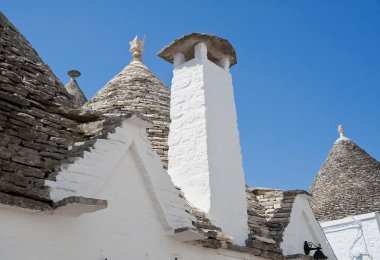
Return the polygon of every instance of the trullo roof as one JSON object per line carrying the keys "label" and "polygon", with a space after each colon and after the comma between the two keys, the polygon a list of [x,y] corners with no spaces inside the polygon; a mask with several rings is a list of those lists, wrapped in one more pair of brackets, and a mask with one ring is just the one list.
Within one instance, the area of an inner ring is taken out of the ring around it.
{"label": "trullo roof", "polygon": [[170,116],[170,92],[166,85],[149,70],[143,63],[140,57],[134,59],[119,73],[112,79],[96,94],[94,98],[87,103],[84,107],[101,112],[108,115],[112,115],[123,114],[132,112],[142,114],[153,123],[153,127],[147,130],[149,139],[152,143],[153,148],[161,158],[166,168],[167,166],[167,153],[168,149],[167,140],[169,130]]}
{"label": "trullo roof", "polygon": [[313,197],[312,205],[317,217],[320,221],[326,221],[340,219],[348,216],[368,213],[373,212],[380,212],[380,163],[351,140],[341,135],[341,137],[336,141],[329,154],[314,180],[310,190]]}

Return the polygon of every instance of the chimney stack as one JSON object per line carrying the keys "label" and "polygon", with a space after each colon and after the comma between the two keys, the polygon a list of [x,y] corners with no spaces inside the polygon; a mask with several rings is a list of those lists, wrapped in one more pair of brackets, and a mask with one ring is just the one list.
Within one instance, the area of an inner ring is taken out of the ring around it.
{"label": "chimney stack", "polygon": [[171,103],[170,112],[171,122],[169,136],[169,151],[168,155],[169,163],[168,171],[174,183],[182,189],[188,201],[194,206],[204,211],[216,225],[220,226],[225,234],[232,236],[237,244],[244,245],[248,234],[246,194],[237,120],[233,91],[232,78],[228,68],[236,64],[236,57],[234,49],[228,41],[213,35],[194,33],[176,40],[157,54],[174,65],[171,93]]}

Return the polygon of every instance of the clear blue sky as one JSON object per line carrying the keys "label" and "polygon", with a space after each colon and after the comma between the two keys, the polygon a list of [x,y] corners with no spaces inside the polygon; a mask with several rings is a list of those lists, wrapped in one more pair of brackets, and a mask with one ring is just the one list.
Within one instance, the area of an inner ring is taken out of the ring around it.
{"label": "clear blue sky", "polygon": [[231,41],[237,52],[238,63],[232,70],[246,178],[250,186],[289,189],[299,188],[308,190],[314,177],[338,135],[336,129],[338,124],[344,124],[347,135],[375,158],[380,159],[380,0],[352,1],[348,0],[334,1],[327,0],[315,1],[233,1],[229,0],[207,1],[121,1],[83,0],[79,1],[3,0],[0,4],[0,8],[28,39],[61,80],[66,83],[69,79],[65,71],[74,68],[82,72],[79,82],[87,97],[91,98],[101,87],[124,67],[131,59],[128,42],[137,34],[146,36],[144,63],[169,86],[172,74],[172,66],[155,55],[162,47],[178,37],[193,32],[202,32],[216,34]]}

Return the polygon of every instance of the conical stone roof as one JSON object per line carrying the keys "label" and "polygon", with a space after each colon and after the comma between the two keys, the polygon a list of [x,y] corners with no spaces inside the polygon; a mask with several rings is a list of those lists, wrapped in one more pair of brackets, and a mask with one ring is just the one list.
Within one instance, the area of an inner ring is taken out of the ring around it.
{"label": "conical stone roof", "polygon": [[93,111],[84,111],[76,108],[75,103],[65,89],[62,84],[25,38],[7,19],[0,11],[0,203],[41,210],[48,210],[52,205],[49,190],[44,183],[45,179],[54,180],[55,174],[63,163],[75,156],[74,144],[86,141],[92,136],[83,130],[82,124],[97,120],[104,121],[102,115]]}
{"label": "conical stone roof", "polygon": [[310,190],[313,197],[312,204],[313,209],[319,221],[326,221],[340,219],[348,216],[368,213],[373,212],[380,212],[380,163],[372,157],[351,140],[343,136],[336,141],[329,154],[314,180]]}
{"label": "conical stone roof", "polygon": [[67,91],[72,97],[73,101],[75,102],[77,106],[83,106],[87,101],[87,99],[79,86],[77,80],[76,80],[81,74],[79,71],[75,70],[72,70],[68,71],[68,74],[71,78],[69,82],[64,86]]}
{"label": "conical stone roof", "polygon": [[170,92],[166,85],[159,79],[142,63],[141,59],[133,59],[131,63],[127,65],[124,69],[106,84],[84,107],[90,109],[96,110],[106,114],[114,114],[116,115],[133,112],[142,114],[153,122],[153,127],[147,130],[149,139],[152,143],[153,148],[162,159],[165,169],[167,166],[167,153],[168,149],[167,140],[169,130],[170,116]]}

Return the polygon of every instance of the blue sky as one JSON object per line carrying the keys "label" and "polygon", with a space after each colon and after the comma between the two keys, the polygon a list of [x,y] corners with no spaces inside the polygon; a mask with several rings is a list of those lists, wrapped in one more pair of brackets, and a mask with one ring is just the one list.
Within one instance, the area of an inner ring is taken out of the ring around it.
{"label": "blue sky", "polygon": [[228,39],[236,49],[239,63],[231,69],[234,81],[235,95],[246,179],[250,186],[308,190],[314,177],[338,135],[336,129],[338,124],[345,124],[346,134],[377,160],[380,156],[380,1],[325,0],[317,1],[233,1],[229,0],[207,1],[116,1],[84,0],[78,1],[2,0],[0,8],[27,38],[60,79],[65,83],[69,80],[66,71],[74,68],[83,72],[78,82],[89,99],[131,60],[128,42],[136,35],[146,35],[144,63],[170,87],[173,66],[155,55],[162,47],[178,37],[193,32],[212,33]]}

